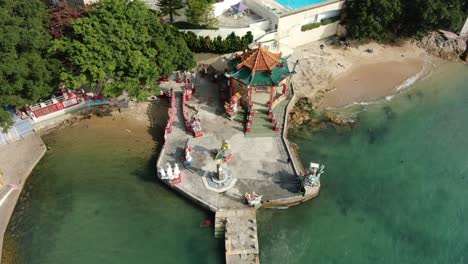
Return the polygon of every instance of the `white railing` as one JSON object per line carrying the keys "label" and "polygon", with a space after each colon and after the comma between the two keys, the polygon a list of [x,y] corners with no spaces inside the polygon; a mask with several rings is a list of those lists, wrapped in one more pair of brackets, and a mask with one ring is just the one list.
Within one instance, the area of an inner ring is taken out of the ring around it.
{"label": "white railing", "polygon": [[[289,142],[287,138],[288,130],[288,117],[289,113],[294,105],[296,101],[296,96],[294,92],[294,88],[292,84],[290,84],[290,90],[292,94],[292,96],[286,107],[286,111],[284,113],[284,118],[282,134],[282,140],[288,153],[288,157],[290,158],[293,168],[294,172],[295,172],[296,176],[299,176],[303,168],[302,163],[297,156],[295,152],[292,151]],[[292,76],[291,79],[292,81]]]}

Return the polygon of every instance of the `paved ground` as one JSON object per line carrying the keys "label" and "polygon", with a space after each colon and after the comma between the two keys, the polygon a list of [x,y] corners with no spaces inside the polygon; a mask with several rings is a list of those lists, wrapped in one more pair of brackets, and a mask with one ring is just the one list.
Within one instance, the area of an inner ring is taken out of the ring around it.
{"label": "paved ground", "polygon": [[[39,136],[36,133],[29,135],[22,140],[5,145],[0,145],[0,168],[3,173],[3,181],[4,185],[13,184],[20,186],[20,189],[12,191],[3,204],[0,205],[0,249],[3,249],[3,237],[9,221],[21,192],[22,187],[32,170],[46,152],[46,147]],[[0,250],[0,263],[2,251]]]}
{"label": "paved ground", "polygon": [[236,28],[249,27],[250,24],[254,23],[254,22],[262,19],[262,17],[251,11],[250,10],[250,14],[241,16],[231,16],[229,12],[227,12],[222,15],[217,17],[218,21],[216,24],[217,27],[227,27]]}
{"label": "paved ground", "polygon": [[[165,167],[168,162],[172,165],[175,161],[180,165],[184,147],[188,139],[193,149],[194,163],[188,169],[183,171],[183,182],[174,187],[202,203],[214,211],[220,208],[245,208],[243,195],[247,192],[254,191],[267,197],[284,196],[299,192],[300,182],[293,173],[292,167],[288,160],[286,150],[279,137],[264,137],[244,138],[242,123],[227,120],[224,116],[224,111],[218,98],[218,92],[219,86],[205,79],[199,79],[195,98],[191,102],[199,104],[200,115],[205,136],[201,138],[195,139],[185,131],[185,126],[180,112],[177,113],[173,131],[167,138],[167,146],[160,163]],[[225,139],[230,140],[233,156],[226,164],[238,180],[233,189],[221,194],[206,190],[201,178],[205,171],[215,171],[216,167],[214,160],[214,151],[219,148]],[[171,83],[166,86],[177,84]]]}
{"label": "paved ground", "polygon": [[259,264],[259,247],[257,231],[256,212],[254,209],[241,209],[239,210],[227,210],[218,211],[215,216],[217,221],[223,221],[225,228],[226,264]]}

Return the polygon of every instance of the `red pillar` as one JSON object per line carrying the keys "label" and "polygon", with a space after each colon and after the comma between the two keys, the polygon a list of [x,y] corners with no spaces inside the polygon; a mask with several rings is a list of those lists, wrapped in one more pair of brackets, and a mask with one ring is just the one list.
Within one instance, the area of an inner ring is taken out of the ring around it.
{"label": "red pillar", "polygon": [[235,90],[234,83],[232,79],[229,79],[230,93],[231,97],[235,94]]}
{"label": "red pillar", "polygon": [[273,105],[274,98],[275,92],[275,87],[271,86],[273,87],[270,87],[270,98],[269,105],[272,109]]}
{"label": "red pillar", "polygon": [[252,106],[253,105],[252,98],[253,93],[253,89],[252,87],[248,87],[248,102],[249,106]]}
{"label": "red pillar", "polygon": [[287,85],[285,84],[283,84],[283,88],[282,95],[285,96],[287,91]]}

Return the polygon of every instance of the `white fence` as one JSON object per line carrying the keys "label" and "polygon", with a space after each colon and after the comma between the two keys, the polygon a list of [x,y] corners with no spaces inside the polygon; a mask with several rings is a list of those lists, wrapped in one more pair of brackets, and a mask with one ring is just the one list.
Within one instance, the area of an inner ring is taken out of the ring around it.
{"label": "white fence", "polygon": [[279,43],[293,48],[295,48],[307,44],[311,42],[326,38],[335,35],[337,32],[339,21],[330,24],[321,26],[317,28],[305,31],[301,31],[301,27],[298,27],[291,29],[288,35],[280,39]]}

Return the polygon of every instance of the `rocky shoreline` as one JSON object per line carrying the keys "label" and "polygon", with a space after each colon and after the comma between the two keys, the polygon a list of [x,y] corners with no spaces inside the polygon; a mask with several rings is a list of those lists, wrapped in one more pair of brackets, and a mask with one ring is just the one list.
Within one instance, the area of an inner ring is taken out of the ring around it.
{"label": "rocky shoreline", "polygon": [[430,33],[417,42],[418,46],[424,49],[430,54],[441,58],[447,60],[453,61],[457,61],[461,60],[468,63],[468,37],[459,35],[449,31],[439,30]]}
{"label": "rocky shoreline", "polygon": [[288,117],[289,121],[289,128],[292,129],[302,127],[304,126],[312,129],[312,131],[318,131],[322,129],[326,128],[330,126],[339,127],[351,127],[356,124],[355,120],[351,119],[347,119],[340,117],[337,113],[330,111],[323,110],[318,108],[313,105],[314,101],[313,99],[305,97],[299,99],[293,108]]}

